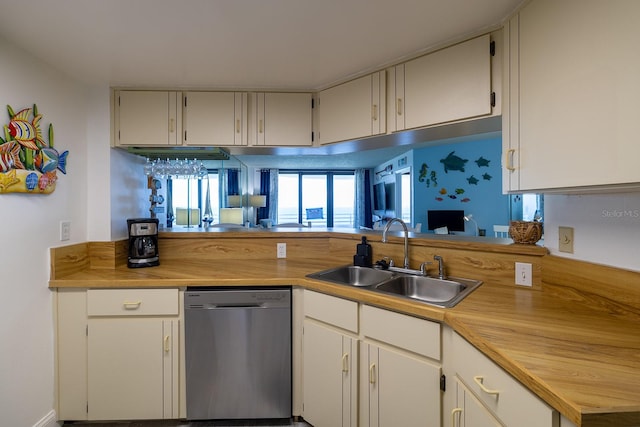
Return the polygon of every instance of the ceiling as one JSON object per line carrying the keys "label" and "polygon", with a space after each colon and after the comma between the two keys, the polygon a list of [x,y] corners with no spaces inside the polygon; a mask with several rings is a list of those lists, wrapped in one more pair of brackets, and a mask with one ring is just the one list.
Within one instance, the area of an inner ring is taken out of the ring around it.
{"label": "ceiling", "polygon": [[495,28],[524,0],[102,0],[0,0],[0,36],[85,85],[150,88],[193,88],[296,91],[322,89],[358,76]]}

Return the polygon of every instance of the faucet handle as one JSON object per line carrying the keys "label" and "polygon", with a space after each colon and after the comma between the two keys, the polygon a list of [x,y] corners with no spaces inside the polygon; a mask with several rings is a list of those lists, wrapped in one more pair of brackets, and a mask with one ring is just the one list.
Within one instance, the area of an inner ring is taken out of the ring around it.
{"label": "faucet handle", "polygon": [[426,276],[427,274],[427,265],[431,265],[433,263],[429,261],[426,261],[420,264],[420,271],[423,276]]}

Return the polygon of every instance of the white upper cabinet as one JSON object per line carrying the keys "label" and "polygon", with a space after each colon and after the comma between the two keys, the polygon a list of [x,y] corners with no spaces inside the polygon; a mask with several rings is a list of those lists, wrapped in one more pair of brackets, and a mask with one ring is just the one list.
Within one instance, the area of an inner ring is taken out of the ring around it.
{"label": "white upper cabinet", "polygon": [[393,72],[395,76],[391,90],[394,94],[395,126],[396,131],[422,127],[454,121],[484,116],[492,114],[492,86],[491,63],[492,48],[490,35],[487,34],[423,56],[394,67]]}
{"label": "white upper cabinet", "polygon": [[185,145],[194,146],[237,146],[247,145],[247,132],[248,128],[247,113],[247,94],[239,92],[201,92],[184,92],[183,123],[184,131],[183,140]]}
{"label": "white upper cabinet", "polygon": [[250,127],[250,145],[261,146],[312,146],[312,93],[255,93],[251,95],[252,108]]}
{"label": "white upper cabinet", "polygon": [[176,145],[180,143],[181,121],[182,116],[179,112],[180,93],[171,91],[136,91],[123,90],[115,92],[115,144],[119,146],[157,146]]}
{"label": "white upper cabinet", "polygon": [[640,169],[636,166],[640,155],[640,146],[637,142],[637,122],[640,115],[640,57],[638,53],[640,1],[620,0],[608,2],[575,0],[532,0],[505,27],[506,46],[503,121],[503,191],[555,190],[574,189],[581,190],[614,187],[637,187],[640,182]]}
{"label": "white upper cabinet", "polygon": [[386,133],[386,86],[385,71],[380,71],[319,92],[318,97],[319,142],[321,145],[340,141],[351,140]]}

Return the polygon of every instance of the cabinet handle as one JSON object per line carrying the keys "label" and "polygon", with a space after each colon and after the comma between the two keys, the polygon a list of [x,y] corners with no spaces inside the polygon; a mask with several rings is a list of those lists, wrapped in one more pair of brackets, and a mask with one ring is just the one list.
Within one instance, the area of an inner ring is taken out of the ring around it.
{"label": "cabinet handle", "polygon": [[240,133],[240,119],[236,119],[236,133]]}
{"label": "cabinet handle", "polygon": [[342,358],[342,372],[347,373],[349,372],[348,353],[345,353]]}
{"label": "cabinet handle", "polygon": [[378,117],[378,109],[376,104],[375,103],[372,107],[372,117],[373,121],[377,121]]}
{"label": "cabinet handle", "polygon": [[397,98],[397,115],[399,115],[399,116],[403,114],[402,111],[402,100],[401,98]]}
{"label": "cabinet handle", "polygon": [[508,149],[505,155],[506,157],[505,162],[507,170],[511,171],[515,171],[515,168],[513,164],[513,160],[515,152],[515,149]]}
{"label": "cabinet handle", "polygon": [[141,305],[141,301],[124,301],[123,304],[125,310],[133,310],[138,309]]}
{"label": "cabinet handle", "polygon": [[371,364],[369,370],[369,380],[371,384],[375,384],[376,382],[376,366],[375,364]]}
{"label": "cabinet handle", "polygon": [[488,394],[498,396],[499,394],[499,390],[492,389],[488,389],[483,383],[484,377],[482,376],[476,376],[473,378],[475,383],[479,386],[482,391]]}
{"label": "cabinet handle", "polygon": [[263,121],[261,118],[259,121],[259,133],[263,133]]}
{"label": "cabinet handle", "polygon": [[169,132],[172,133],[174,132],[174,120],[172,117],[169,121]]}
{"label": "cabinet handle", "polygon": [[164,351],[168,353],[170,350],[170,346],[169,344],[170,340],[170,336],[168,335],[167,334],[164,338]]}
{"label": "cabinet handle", "polygon": [[[459,422],[459,418],[463,410],[462,408],[454,408],[451,412],[451,427],[455,427],[455,426],[460,424]],[[458,421],[456,424],[456,419],[458,419]]]}

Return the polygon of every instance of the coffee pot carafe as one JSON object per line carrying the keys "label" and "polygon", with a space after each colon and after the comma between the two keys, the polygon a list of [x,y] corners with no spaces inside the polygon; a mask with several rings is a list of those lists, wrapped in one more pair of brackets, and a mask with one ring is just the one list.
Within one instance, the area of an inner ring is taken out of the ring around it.
{"label": "coffee pot carafe", "polygon": [[136,218],[127,220],[129,236],[128,267],[132,268],[156,266],[159,265],[158,242],[158,219],[152,218]]}

